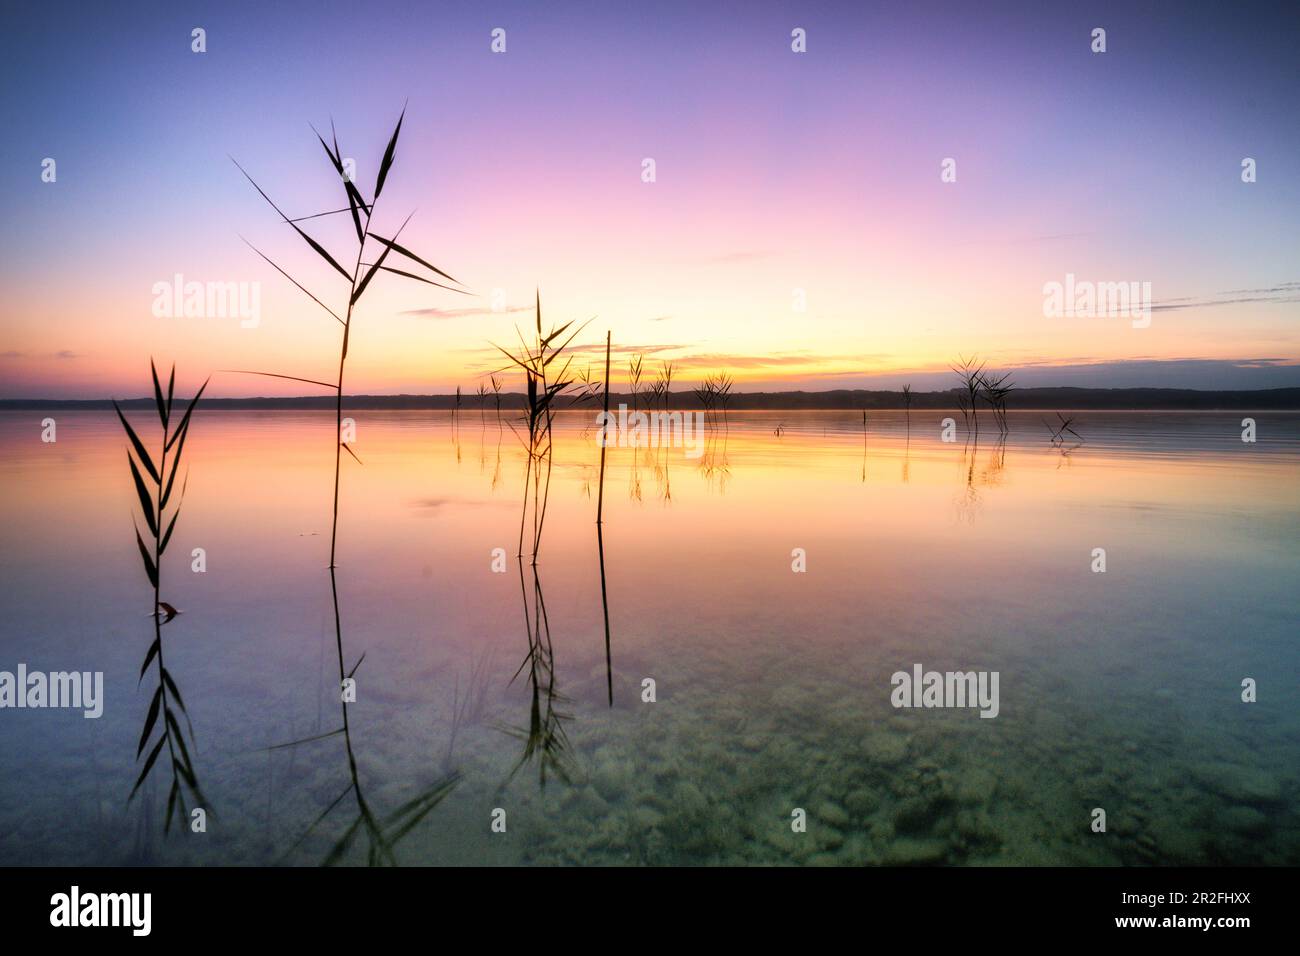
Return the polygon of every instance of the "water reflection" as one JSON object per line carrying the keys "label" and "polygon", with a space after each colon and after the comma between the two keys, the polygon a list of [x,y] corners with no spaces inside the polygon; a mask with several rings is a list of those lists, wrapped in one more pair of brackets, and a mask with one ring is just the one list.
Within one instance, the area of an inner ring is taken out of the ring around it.
{"label": "water reflection", "polygon": [[564,725],[573,716],[564,709],[570,701],[558,691],[553,644],[539,570],[535,563],[530,564],[527,583],[522,556],[517,560],[527,639],[527,653],[512,678],[512,682],[523,675],[528,687],[528,714],[525,726],[503,728],[509,735],[524,741],[523,751],[510,773],[506,784],[526,765],[535,759],[538,763],[539,786],[545,787],[548,773],[566,782],[571,779],[569,745]]}
{"label": "water reflection", "polygon": [[727,486],[731,476],[730,463],[727,453],[728,432],[724,431],[720,437],[716,431],[710,430],[706,438],[704,450],[699,460],[698,469],[705,480],[707,487],[721,495],[725,494]]}
{"label": "water reflection", "polygon": [[[167,778],[141,786],[138,822],[114,816],[140,768],[131,761],[147,696],[81,728],[37,713],[9,712],[0,728],[9,772],[0,783],[0,828],[5,862],[334,863],[718,860],[769,862],[798,859],[762,829],[796,781],[813,781],[810,800],[838,804],[854,821],[822,862],[882,862],[906,851],[949,862],[1192,862],[1296,859],[1296,805],[1281,767],[1295,764],[1294,693],[1245,716],[1224,701],[1224,675],[1297,665],[1285,628],[1295,581],[1300,416],[1260,416],[1260,444],[1242,445],[1238,416],[1087,415],[1078,439],[1053,444],[1038,415],[1012,414],[1006,440],[986,426],[979,440],[942,442],[936,413],[870,414],[864,449],[860,409],[834,414],[731,412],[732,432],[711,435],[712,466],[668,447],[641,453],[639,469],[698,467],[701,477],[671,486],[672,508],[638,506],[625,495],[630,449],[609,449],[604,521],[592,536],[594,434],[581,438],[591,415],[557,421],[546,565],[490,574],[486,554],[515,544],[526,451],[498,438],[495,467],[457,466],[449,414],[374,413],[365,420],[365,466],[353,468],[341,502],[340,565],[324,595],[326,497],[319,487],[333,415],[205,415],[193,440],[194,479],[174,550],[208,547],[218,573],[172,575],[169,600],[188,611],[165,626],[167,658],[197,727],[223,727],[194,763],[223,818],[206,839],[161,841]],[[10,661],[89,653],[128,702],[140,669],[140,591],[137,543],[122,531],[123,505],[135,498],[116,419],[88,415],[60,424],[60,462],[31,450],[22,424],[0,423],[9,494],[0,507],[7,543],[0,560],[9,585],[5,649]],[[1003,669],[1008,706],[997,721],[900,720],[870,681],[918,655]],[[1156,822],[1188,807],[1184,822],[1142,845],[1124,833],[1100,849],[1079,845],[1069,807],[1103,783]],[[613,708],[612,632],[619,633],[620,671],[654,675],[677,695],[651,708]],[[1122,551],[1140,586],[1124,589],[1079,559],[1099,540]],[[517,807],[528,843],[475,837],[495,805]],[[816,574],[792,582],[784,556],[795,543],[817,556]],[[941,796],[910,787],[909,767],[942,767]],[[364,686],[357,703],[332,708],[348,676]],[[1263,839],[1201,824],[1224,814]],[[988,565],[989,554],[1018,555],[1013,575]],[[743,479],[717,495],[716,463]],[[702,807],[682,827],[664,807]],[[955,494],[978,527],[953,523]],[[99,640],[85,640],[102,619],[119,623]],[[828,606],[843,618],[809,634]],[[303,623],[334,615],[319,635]],[[937,576],[952,600],[932,600]],[[504,638],[515,651],[485,651]],[[788,667],[797,640],[799,675]]]}
{"label": "water reflection", "polygon": [[343,791],[323,809],[285,854],[286,860],[350,795],[355,813],[351,822],[336,840],[320,864],[327,867],[344,861],[360,836],[364,835],[366,843],[365,858],[368,866],[399,865],[395,850],[398,842],[415,828],[452,790],[460,780],[460,772],[449,770],[415,796],[381,818],[366,797],[355,748],[349,707],[357,703],[356,674],[366,657],[364,651],[349,669],[346,664],[336,570],[329,568],[334,620],[341,725],[333,730],[275,746],[271,750],[293,749],[306,744],[341,736],[346,760],[348,782]]}

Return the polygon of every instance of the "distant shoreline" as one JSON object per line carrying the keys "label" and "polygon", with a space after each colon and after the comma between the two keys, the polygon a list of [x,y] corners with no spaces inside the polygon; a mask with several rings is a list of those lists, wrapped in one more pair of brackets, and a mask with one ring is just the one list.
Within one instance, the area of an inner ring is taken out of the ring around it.
{"label": "distant shoreline", "polygon": [[[1009,395],[1008,410],[1257,411],[1300,411],[1300,387],[1247,390],[1203,390],[1156,388],[1092,388],[1060,387],[1019,389]],[[886,390],[832,390],[817,392],[794,391],[734,393],[727,408],[732,411],[751,410],[904,410],[902,392]],[[464,413],[477,412],[480,406],[477,395],[462,395],[458,407],[455,395],[344,395],[345,407],[360,410],[451,410],[457,407]],[[204,398],[202,406],[210,410],[295,410],[334,409],[335,397],[327,395],[290,397]],[[113,407],[109,399],[0,399],[0,410],[109,410]],[[913,392],[911,409],[956,409],[953,391]],[[691,391],[671,393],[668,408],[682,410],[703,408]],[[524,408],[524,396],[514,393],[500,395],[500,408],[514,410]],[[153,407],[153,397],[120,400],[124,408]],[[629,393],[610,393],[610,405],[633,404]],[[482,407],[492,412],[497,405],[491,396]],[[648,396],[641,395],[635,405],[644,411]]]}

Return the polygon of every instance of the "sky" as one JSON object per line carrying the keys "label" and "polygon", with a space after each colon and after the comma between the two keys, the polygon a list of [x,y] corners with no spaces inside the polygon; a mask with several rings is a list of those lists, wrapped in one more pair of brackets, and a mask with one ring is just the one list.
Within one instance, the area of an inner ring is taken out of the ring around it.
{"label": "sky", "polygon": [[[941,385],[951,360],[975,354],[1027,384],[1247,388],[1300,385],[1300,77],[1294,54],[1300,16],[1297,4],[591,3],[236,3],[29,4],[3,13],[0,163],[6,182],[6,228],[0,231],[0,397],[97,398],[145,394],[149,359],[176,364],[182,391],[212,374],[212,396],[323,393],[311,385],[232,372],[252,369],[328,382],[337,374],[341,325],[247,246],[250,242],[341,315],[349,288],[265,202],[231,161],[236,159],[291,218],[344,206],[343,187],[311,130],[334,127],[367,197],[396,119],[406,107],[394,164],[375,212],[375,231],[388,236],[412,213],[401,242],[462,282],[466,295],[382,274],[354,312],[344,387],[353,394],[474,392],[542,300],[544,322],[590,321],[576,342],[578,363],[596,361],[610,330],[619,385],[631,355],[644,354],[648,376],[669,360],[682,387],[724,370],[745,390]],[[1149,323],[1105,315],[1045,316],[1045,285],[1079,281],[1150,283]],[[256,327],[234,315],[158,316],[156,298],[180,276],[184,283],[238,284],[259,298]],[[346,213],[299,224],[345,263],[356,261],[356,238]],[[205,30],[206,52],[192,51],[193,29]],[[1106,52],[1092,52],[1096,27],[1105,29]],[[1243,159],[1254,159],[1255,182],[1242,182]],[[806,53],[792,51],[792,30],[806,35]],[[491,50],[496,28],[505,31],[505,52]]]}

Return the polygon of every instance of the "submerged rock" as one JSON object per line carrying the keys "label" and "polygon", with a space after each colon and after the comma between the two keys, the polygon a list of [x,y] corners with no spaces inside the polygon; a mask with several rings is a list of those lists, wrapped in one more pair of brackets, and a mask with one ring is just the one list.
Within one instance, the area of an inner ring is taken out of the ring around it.
{"label": "submerged rock", "polygon": [[938,821],[943,809],[941,802],[921,796],[906,798],[898,804],[894,814],[894,827],[897,832],[902,833],[918,834],[930,832]]}
{"label": "submerged rock", "polygon": [[1273,803],[1282,800],[1282,788],[1280,782],[1268,772],[1252,767],[1223,763],[1217,763],[1195,768],[1195,778],[1208,788],[1236,803]]}
{"label": "submerged rock", "polygon": [[947,844],[941,840],[904,837],[895,840],[887,849],[885,862],[892,865],[918,865],[937,864],[943,862],[947,855],[948,849]]}
{"label": "submerged rock", "polygon": [[850,824],[851,818],[848,812],[838,804],[830,801],[820,803],[816,811],[816,815],[819,819],[832,826],[842,829]]}
{"label": "submerged rock", "polygon": [[1232,832],[1244,835],[1256,835],[1265,832],[1269,829],[1269,822],[1265,814],[1253,807],[1239,805],[1232,807],[1218,815],[1218,819],[1225,828]]}
{"label": "submerged rock", "polygon": [[906,739],[899,735],[883,731],[878,731],[868,735],[863,745],[866,757],[873,763],[885,766],[895,766],[904,760],[907,756],[908,746]]}
{"label": "submerged rock", "polygon": [[871,815],[879,807],[880,799],[878,795],[872,791],[865,789],[857,789],[849,793],[845,799],[845,804],[849,812],[859,819],[863,819]]}

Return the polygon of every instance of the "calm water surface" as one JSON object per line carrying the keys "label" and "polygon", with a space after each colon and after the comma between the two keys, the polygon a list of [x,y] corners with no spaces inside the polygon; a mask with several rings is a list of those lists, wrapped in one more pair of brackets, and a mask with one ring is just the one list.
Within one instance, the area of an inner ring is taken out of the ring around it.
{"label": "calm water surface", "polygon": [[[590,414],[562,420],[538,569],[516,563],[525,456],[514,432],[476,409],[463,414],[356,412],[358,463],[344,458],[335,593],[327,567],[333,470],[332,413],[201,411],[190,439],[188,497],[163,569],[162,597],[183,612],[163,630],[167,659],[195,726],[194,764],[211,813],[206,834],[161,834],[168,771],[127,804],[152,684],[136,680],[152,636],[151,591],[135,547],[126,442],[111,413],[60,412],[56,444],[40,442],[40,413],[0,412],[0,669],[104,671],[106,706],[98,721],[72,711],[0,710],[0,864],[408,863],[1300,864],[1300,654],[1295,596],[1300,590],[1300,414],[1257,414],[1259,442],[1243,444],[1239,414],[1079,413],[1080,446],[1052,447],[1040,413],[1014,413],[1005,443],[987,425],[977,444],[939,441],[941,412],[873,413],[864,434],[860,413],[733,413],[697,459],[678,449],[610,449],[605,486],[604,555],[611,639],[608,676],[595,517],[599,455]],[[928,669],[999,671],[1001,714],[892,708],[890,675],[919,663]],[[358,693],[344,714],[339,692],[339,649]],[[1258,681],[1258,703],[1241,703],[1241,682]],[[807,810],[807,833],[791,832],[792,809]],[[1106,809],[1107,833],[1090,832],[1095,807]],[[1107,573],[1092,573],[1093,548],[1106,549]],[[206,573],[190,571],[192,549],[206,550]],[[805,549],[807,572],[791,572],[793,549]],[[506,833],[491,832],[493,809],[505,810]],[[492,571],[494,548],[508,555],[504,574]],[[658,699],[642,702],[647,677]]]}

